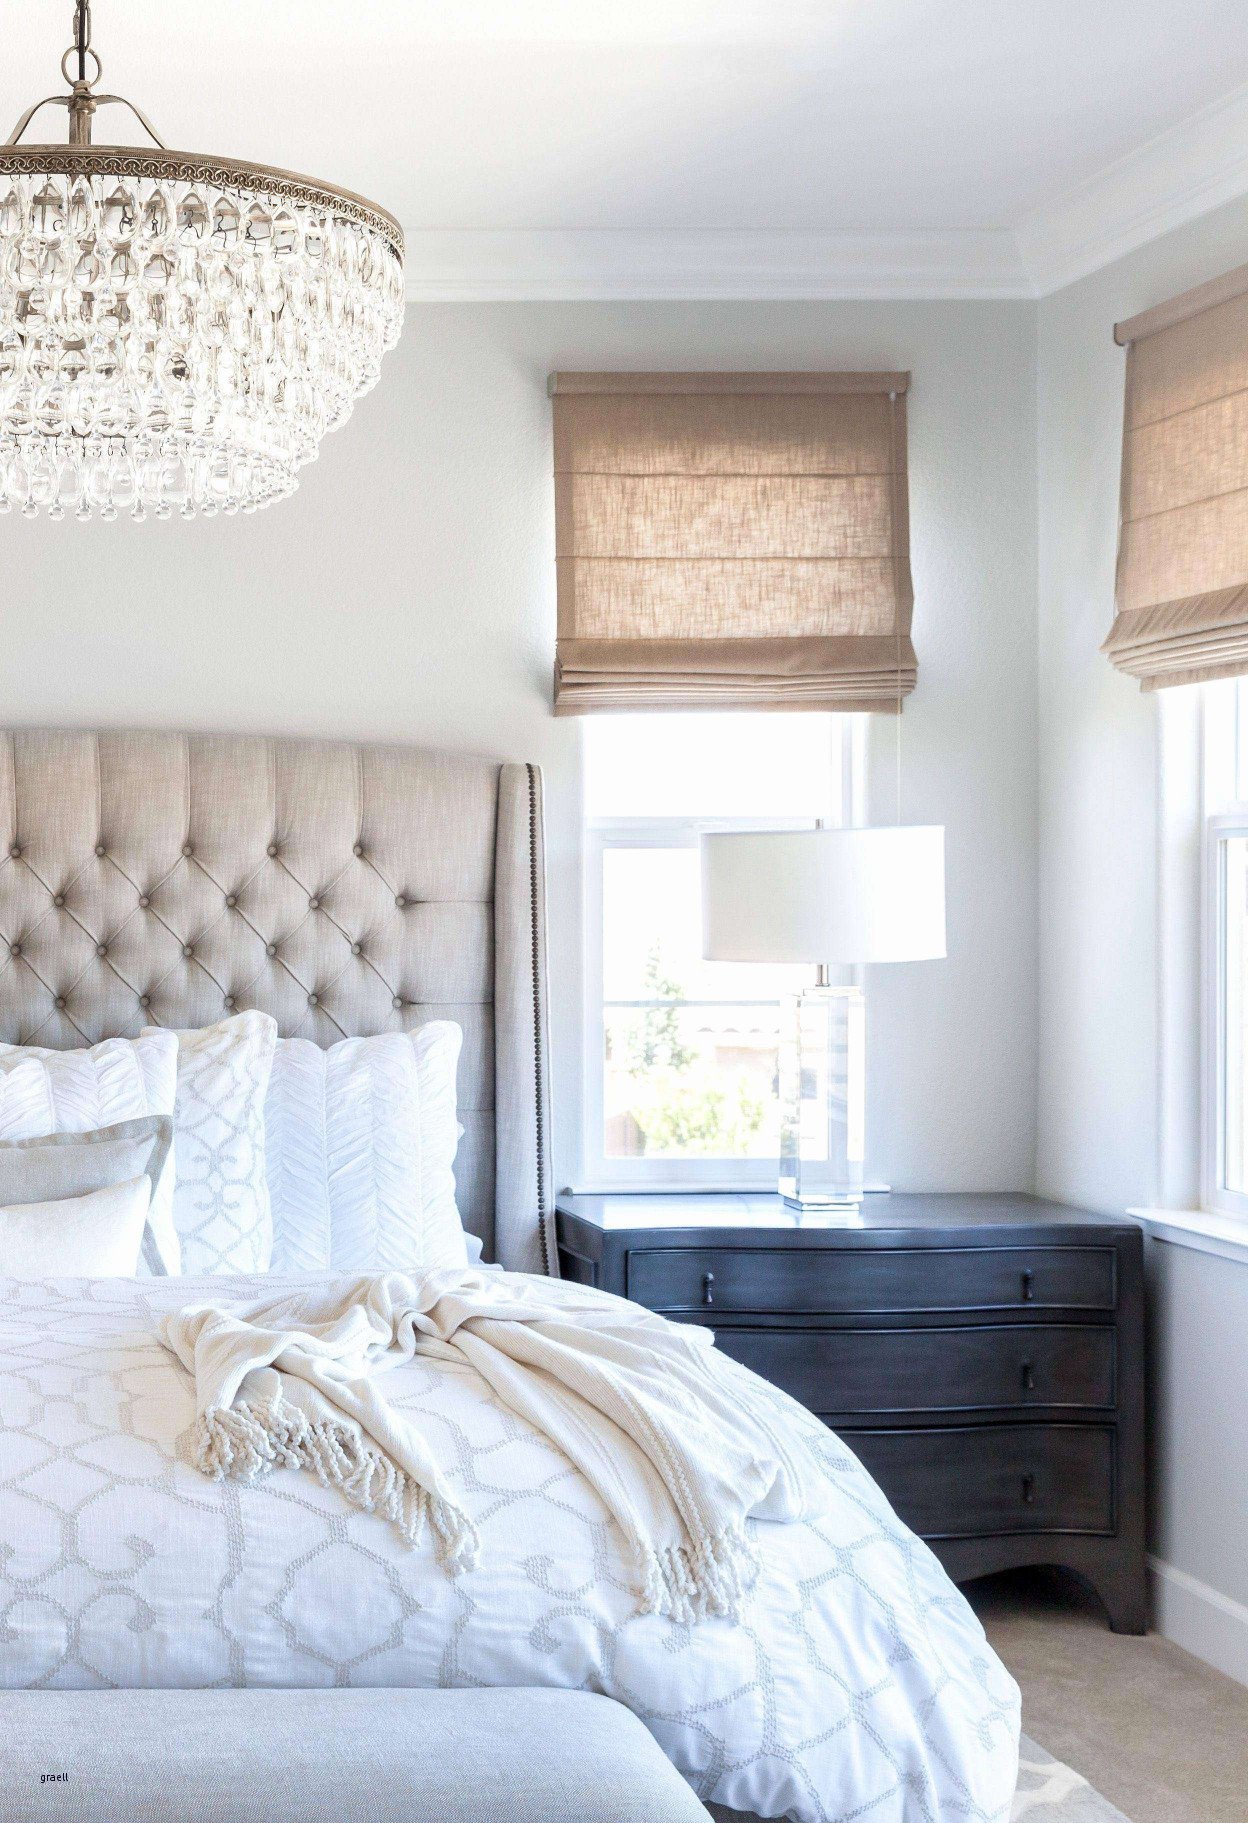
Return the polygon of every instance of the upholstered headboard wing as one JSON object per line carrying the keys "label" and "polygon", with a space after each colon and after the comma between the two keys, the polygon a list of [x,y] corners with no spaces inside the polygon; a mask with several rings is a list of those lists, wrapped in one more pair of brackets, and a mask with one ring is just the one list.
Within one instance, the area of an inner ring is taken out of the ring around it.
{"label": "upholstered headboard wing", "polygon": [[196,1026],[248,1007],[272,1013],[281,1031],[329,1045],[342,1037],[416,1028],[430,1019],[454,1019],[465,1032],[458,1084],[464,1137],[455,1169],[464,1219],[501,1263],[518,1270],[553,1270],[549,1153],[543,827],[540,773],[533,767],[409,748],[246,737],[35,730],[0,734],[0,1041],[69,1048],[139,1031],[143,1025]]}

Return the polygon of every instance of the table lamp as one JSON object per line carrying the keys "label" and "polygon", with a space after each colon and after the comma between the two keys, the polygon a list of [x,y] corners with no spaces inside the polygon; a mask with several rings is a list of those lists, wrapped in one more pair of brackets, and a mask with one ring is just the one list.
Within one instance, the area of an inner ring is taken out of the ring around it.
{"label": "table lamp", "polygon": [[712,961],[817,964],[817,984],[785,999],[780,1048],[780,1193],[787,1205],[800,1209],[852,1209],[862,1200],[865,1129],[865,998],[862,987],[829,983],[828,967],[942,958],[946,955],[943,826],[885,826],[866,828],[707,833],[700,838],[704,957]]}

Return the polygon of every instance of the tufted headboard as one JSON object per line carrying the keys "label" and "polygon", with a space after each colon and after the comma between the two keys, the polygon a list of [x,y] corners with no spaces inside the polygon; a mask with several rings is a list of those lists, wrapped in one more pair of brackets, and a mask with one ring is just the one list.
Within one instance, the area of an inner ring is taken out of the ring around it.
{"label": "tufted headboard", "polygon": [[416,1028],[429,1019],[453,1018],[465,1032],[458,1084],[463,1136],[456,1166],[461,1212],[492,1258],[515,1270],[552,1270],[541,780],[537,768],[405,747],[154,733],[90,733],[34,730],[0,734],[0,1041],[66,1048],[137,1033],[144,1025],[199,1026],[248,1007],[271,1013],[282,1031],[328,1045],[342,1037]]}

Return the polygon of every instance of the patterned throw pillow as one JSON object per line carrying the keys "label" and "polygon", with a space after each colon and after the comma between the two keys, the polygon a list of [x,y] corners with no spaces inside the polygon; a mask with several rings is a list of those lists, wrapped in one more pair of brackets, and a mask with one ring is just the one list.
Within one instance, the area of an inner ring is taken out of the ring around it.
{"label": "patterned throw pillow", "polygon": [[[61,1050],[0,1044],[0,1140],[27,1139],[63,1133],[83,1133],[152,1114],[173,1116],[178,1062],[178,1045],[175,1033],[152,1029],[136,1040],[113,1038],[82,1050]],[[175,1276],[181,1269],[173,1209],[175,1166],[170,1159],[154,1188],[148,1218],[148,1231],[164,1271]],[[150,1259],[140,1266],[140,1273],[153,1267]]]}
{"label": "patterned throw pillow", "polygon": [[363,1272],[465,1266],[468,1254],[455,1200],[453,1165],[457,1142],[455,1075],[461,1040],[460,1028],[449,1022],[432,1022],[413,1035],[391,1034],[349,1039],[324,1049],[305,1039],[279,1040],[266,1104],[267,1165],[274,1221],[274,1270]]}
{"label": "patterned throw pillow", "polygon": [[182,1272],[187,1275],[264,1272],[269,1268],[272,1245],[272,1216],[266,1177],[264,1105],[277,1037],[277,1023],[268,1015],[252,1010],[199,1030],[177,1032],[177,1084],[174,1114],[176,1169],[173,1215],[182,1250]]}

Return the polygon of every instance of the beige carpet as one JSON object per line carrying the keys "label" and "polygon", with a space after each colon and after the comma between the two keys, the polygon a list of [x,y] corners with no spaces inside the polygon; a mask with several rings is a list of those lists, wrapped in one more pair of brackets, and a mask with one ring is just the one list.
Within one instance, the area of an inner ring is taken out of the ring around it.
{"label": "beige carpet", "polygon": [[1245,1823],[1248,1818],[1248,1691],[1156,1635],[1138,1638],[1112,1635],[1096,1606],[1072,1581],[1042,1572],[1021,1572],[972,1584],[965,1590],[983,1621],[993,1645],[1022,1687],[1024,1731],[1082,1774],[1133,1823]]}

